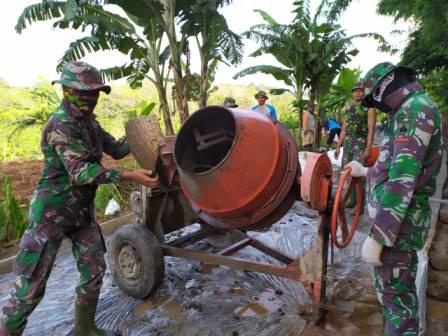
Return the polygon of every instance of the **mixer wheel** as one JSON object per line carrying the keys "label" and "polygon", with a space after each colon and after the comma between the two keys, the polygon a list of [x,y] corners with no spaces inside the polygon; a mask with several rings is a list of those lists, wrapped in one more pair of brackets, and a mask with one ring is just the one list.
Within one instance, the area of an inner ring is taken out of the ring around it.
{"label": "mixer wheel", "polygon": [[162,283],[164,275],[164,262],[163,253],[158,240],[152,232],[140,224],[131,224],[122,227],[113,235],[109,249],[112,267],[113,280],[123,292],[132,297],[137,298],[145,298],[157,290]]}

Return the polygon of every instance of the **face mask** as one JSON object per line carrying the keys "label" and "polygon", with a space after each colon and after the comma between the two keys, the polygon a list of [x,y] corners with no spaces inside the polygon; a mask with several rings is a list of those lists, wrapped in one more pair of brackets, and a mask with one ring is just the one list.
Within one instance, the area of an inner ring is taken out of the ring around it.
{"label": "face mask", "polygon": [[99,91],[97,90],[88,91],[84,90],[79,90],[63,87],[64,96],[81,111],[84,113],[89,114],[93,113],[94,108],[95,108],[98,101],[99,95]]}
{"label": "face mask", "polygon": [[410,80],[403,71],[393,71],[383,78],[377,85],[374,89],[372,93],[362,101],[362,105],[369,108],[373,107],[378,109],[384,112],[388,113],[392,111],[391,107],[385,103],[386,99],[389,95],[397,90],[402,87],[410,83]]}

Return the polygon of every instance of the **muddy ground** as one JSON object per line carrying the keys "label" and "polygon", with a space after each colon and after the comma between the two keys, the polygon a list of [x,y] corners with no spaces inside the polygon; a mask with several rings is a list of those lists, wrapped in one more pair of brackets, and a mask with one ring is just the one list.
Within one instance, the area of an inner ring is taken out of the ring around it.
{"label": "muddy ground", "polygon": [[[382,326],[382,316],[375,296],[370,267],[360,260],[360,248],[366,234],[358,232],[349,248],[335,251],[334,259],[328,273],[328,297],[332,304],[323,325],[318,327],[305,313],[309,310],[310,301],[301,283],[273,276],[190,262],[182,259],[166,258],[166,273],[163,285],[154,295],[145,300],[134,299],[127,296],[112,284],[109,267],[105,278],[98,307],[97,322],[99,326],[121,331],[126,336],[148,335],[181,336],[205,335],[254,336],[282,335],[295,336],[341,335],[362,336],[380,335]],[[59,254],[49,281],[45,298],[31,316],[24,335],[42,336],[55,335],[70,335],[73,327],[74,292],[78,277],[71,251]],[[316,239],[316,213],[305,208],[303,203],[297,202],[285,217],[266,232],[252,232],[258,239],[292,256],[301,255]],[[196,249],[215,251],[228,242],[228,236],[204,240],[195,245]],[[0,307],[4,304],[13,285],[14,274],[7,274],[0,277]],[[259,261],[273,261],[252,248],[247,246],[237,256]],[[427,335],[445,335],[443,327],[437,326],[441,333],[432,333]],[[439,315],[444,316],[443,308],[436,310]],[[173,239],[180,234],[172,233]]]}
{"label": "muddy ground", "polygon": [[[166,258],[166,272],[164,284],[153,296],[145,300],[139,300],[128,297],[112,284],[109,267],[106,275],[98,307],[97,321],[100,326],[120,330],[125,335],[328,335],[378,335],[381,329],[382,320],[379,307],[376,301],[369,268],[360,260],[359,253],[361,243],[366,236],[359,232],[349,248],[335,252],[334,264],[330,266],[328,287],[329,297],[336,302],[329,312],[324,327],[316,327],[309,317],[299,315],[308,310],[310,301],[301,283],[273,276],[199,264],[181,259]],[[74,291],[78,276],[71,253],[68,251],[59,255],[49,281],[45,298],[32,315],[24,335],[69,335],[73,326]],[[301,255],[316,239],[317,218],[315,213],[305,208],[299,201],[283,219],[266,232],[253,232],[256,237],[290,255]],[[230,238],[223,236],[198,243],[194,248],[211,251],[221,248]],[[14,280],[13,274],[7,274],[0,278],[0,305],[4,304]],[[249,246],[237,256],[259,261],[273,261]]]}

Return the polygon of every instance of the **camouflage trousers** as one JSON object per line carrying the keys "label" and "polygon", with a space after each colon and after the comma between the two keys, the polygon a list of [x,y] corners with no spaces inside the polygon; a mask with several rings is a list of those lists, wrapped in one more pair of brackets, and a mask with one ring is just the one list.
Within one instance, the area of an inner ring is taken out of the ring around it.
{"label": "camouflage trousers", "polygon": [[367,145],[365,136],[363,139],[362,137],[358,138],[353,136],[348,136],[348,134],[345,138],[343,146],[343,151],[342,166],[344,166],[350,162],[350,161],[355,160],[363,164],[364,159],[363,154],[365,149]]}
{"label": "camouflage trousers", "polygon": [[105,247],[103,236],[96,222],[91,222],[81,227],[64,227],[51,224],[30,222],[30,223],[21,240],[20,249],[14,267],[15,272],[18,276],[14,290],[8,303],[3,309],[3,324],[11,335],[21,335],[29,316],[43,297],[48,279],[63,238],[69,238],[72,243],[72,250],[80,276],[79,284],[76,288],[76,301],[80,304],[87,304],[96,302],[99,296],[103,276],[106,268],[104,259]]}
{"label": "camouflage trousers", "polygon": [[418,314],[418,301],[415,284],[418,260],[415,251],[409,252],[398,249],[394,247],[384,247],[381,256],[382,266],[374,268],[374,278],[378,299],[383,307],[384,333],[385,336],[417,336],[419,327]]}
{"label": "camouflage trousers", "polygon": [[[364,162],[363,154],[366,147],[366,139],[361,138],[357,138],[346,135],[343,146],[342,168],[351,161],[355,160],[363,164]],[[356,195],[354,190],[349,198],[349,199],[346,205],[348,207],[354,207],[356,203]],[[363,190],[365,190],[365,179],[363,179]]]}

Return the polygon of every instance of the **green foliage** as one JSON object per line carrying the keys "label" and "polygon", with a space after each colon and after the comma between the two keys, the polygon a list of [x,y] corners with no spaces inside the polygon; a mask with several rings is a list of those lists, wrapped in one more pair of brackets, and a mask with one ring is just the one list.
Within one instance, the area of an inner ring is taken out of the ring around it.
{"label": "green foliage", "polygon": [[15,198],[13,194],[11,176],[3,176],[2,197],[3,199],[0,203],[0,243],[8,243],[16,240],[20,238],[25,230],[26,226],[26,220],[24,215],[21,210],[18,202]]}
{"label": "green foliage", "polygon": [[[251,67],[241,71],[234,76],[235,79],[241,77],[260,72],[271,75],[276,79],[281,81],[288,87],[295,97],[294,107],[301,112],[303,91],[308,88],[309,99],[319,103],[328,92],[334,79],[358,51],[351,45],[354,38],[370,37],[379,41],[383,47],[387,47],[385,40],[378,34],[370,33],[347,36],[344,30],[335,21],[344,6],[342,2],[332,7],[327,0],[322,0],[314,16],[311,16],[311,5],[309,0],[295,0],[294,9],[295,16],[292,22],[288,24],[280,24],[266,12],[260,10],[256,10],[266,22],[253,26],[242,35],[259,43],[259,48],[250,55],[254,57],[270,54],[279,62],[281,66],[263,65]],[[270,91],[274,94],[287,92],[279,89]],[[332,16],[325,17],[325,11],[331,12]]]}
{"label": "green foliage", "polygon": [[406,46],[402,54],[402,58],[401,63],[410,66],[416,70],[418,74],[422,76],[422,80],[427,86],[428,91],[438,102],[444,112],[448,105],[448,96],[446,93],[448,90],[448,49],[446,46],[448,26],[448,2],[445,0],[433,0],[429,1],[415,0],[380,0],[378,6],[378,13],[385,15],[391,15],[397,20],[403,19],[407,20],[412,19],[415,24],[415,29],[410,35]]}
{"label": "green foliage", "polygon": [[341,71],[336,82],[330,87],[329,91],[322,100],[321,105],[326,112],[326,116],[335,118],[341,122],[341,114],[344,108],[352,99],[352,89],[356,82],[360,79],[361,71],[360,69],[350,69],[346,68]]}
{"label": "green foliage", "polygon": [[30,90],[31,98],[33,100],[33,104],[29,107],[25,107],[26,115],[20,117],[9,123],[10,130],[7,137],[9,141],[13,140],[15,137],[29,127],[42,127],[48,120],[50,116],[56,109],[59,105],[61,101],[57,93],[48,81],[42,81]]}
{"label": "green foliage", "polygon": [[154,108],[157,104],[153,102],[148,102],[144,100],[142,100],[136,109],[131,109],[127,111],[127,119],[131,119],[139,117],[148,116],[153,112]]}
{"label": "green foliage", "polygon": [[[48,118],[58,107],[58,98],[59,91],[55,92],[49,82],[41,82],[30,88],[12,87],[0,79],[0,132],[5,135],[0,138],[0,161],[27,159],[41,159],[40,140],[42,128]],[[158,102],[157,93],[149,83],[145,82],[141,90],[133,90],[125,85],[113,85],[112,94],[100,96],[95,112],[99,121],[104,128],[113,135],[118,138],[124,135],[123,124],[134,114],[155,113],[151,102]],[[31,127],[22,127],[19,131],[15,132],[9,141],[7,136],[23,121],[32,120]]]}
{"label": "green foliage", "polygon": [[125,205],[125,201],[120,193],[118,188],[115,184],[111,183],[112,184],[103,184],[99,186],[96,193],[95,202],[95,210],[99,212],[104,213],[105,210],[110,200],[114,198],[121,208]]}

